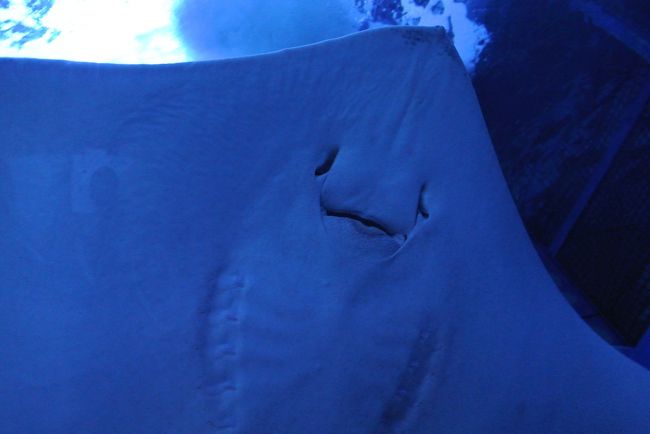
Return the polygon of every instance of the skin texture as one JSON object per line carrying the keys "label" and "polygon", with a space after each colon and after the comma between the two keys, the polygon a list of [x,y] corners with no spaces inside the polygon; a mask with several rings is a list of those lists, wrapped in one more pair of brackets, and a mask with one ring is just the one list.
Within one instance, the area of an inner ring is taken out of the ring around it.
{"label": "skin texture", "polygon": [[117,66],[19,60],[0,61],[0,73],[6,80],[0,98],[10,115],[0,119],[4,136],[0,152],[0,251],[6,260],[0,267],[0,337],[4,344],[0,354],[0,415],[8,432],[179,433],[504,433],[643,433],[650,424],[649,375],[600,341],[565,304],[531,247],[500,171],[468,77],[443,30],[395,28],[373,31],[312,46],[240,60],[161,66]]}

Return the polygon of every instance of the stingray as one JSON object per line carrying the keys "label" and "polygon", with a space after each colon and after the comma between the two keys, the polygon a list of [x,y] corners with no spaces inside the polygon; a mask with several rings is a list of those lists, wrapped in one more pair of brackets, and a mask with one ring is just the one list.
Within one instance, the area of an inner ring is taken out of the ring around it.
{"label": "stingray", "polygon": [[502,176],[471,83],[443,29],[394,28],[369,31],[323,43],[241,59],[155,66],[99,65],[58,61],[2,59],[0,65],[0,433],[280,433],[284,434],[401,433],[647,433],[650,426],[650,380],[646,371],[617,353],[587,328],[562,298],[533,249]]}

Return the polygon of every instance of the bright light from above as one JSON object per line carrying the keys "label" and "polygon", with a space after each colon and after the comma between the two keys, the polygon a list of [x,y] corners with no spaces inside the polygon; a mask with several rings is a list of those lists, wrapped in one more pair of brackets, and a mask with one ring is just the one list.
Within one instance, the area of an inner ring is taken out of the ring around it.
{"label": "bright light from above", "polygon": [[[182,45],[175,33],[173,23],[174,0],[58,0],[50,2],[40,1],[53,5],[39,20],[39,15],[29,8],[23,0],[5,0],[6,8],[0,8],[0,22],[11,20],[45,32],[43,36],[25,43],[20,48],[18,41],[23,32],[16,32],[0,44],[0,56],[17,57],[52,58],[96,62],[123,63],[170,63],[188,60]],[[0,0],[0,7],[4,3]]]}
{"label": "bright light from above", "polygon": [[441,25],[447,29],[465,65],[472,70],[489,38],[486,28],[468,18],[466,5],[454,0],[245,0],[0,0],[0,57],[30,57],[113,63],[169,63],[248,55],[311,43],[364,29],[388,25]]}

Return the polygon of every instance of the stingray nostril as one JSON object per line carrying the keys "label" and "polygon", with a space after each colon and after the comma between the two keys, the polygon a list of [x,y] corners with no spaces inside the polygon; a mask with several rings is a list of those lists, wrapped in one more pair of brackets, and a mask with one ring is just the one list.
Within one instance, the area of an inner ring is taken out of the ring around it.
{"label": "stingray nostril", "polygon": [[331,168],[335,160],[338,153],[338,149],[334,149],[329,152],[325,161],[315,169],[314,176],[320,176],[326,174]]}
{"label": "stingray nostril", "polygon": [[429,218],[430,214],[426,207],[425,203],[424,202],[424,198],[425,186],[422,186],[420,193],[418,205],[418,211],[425,219]]}

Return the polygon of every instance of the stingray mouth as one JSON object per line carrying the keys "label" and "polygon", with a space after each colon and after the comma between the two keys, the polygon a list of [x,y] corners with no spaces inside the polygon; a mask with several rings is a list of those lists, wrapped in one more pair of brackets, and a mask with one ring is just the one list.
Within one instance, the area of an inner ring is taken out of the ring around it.
{"label": "stingray mouth", "polygon": [[382,225],[375,221],[361,216],[350,212],[340,211],[335,211],[325,210],[325,215],[331,217],[351,219],[361,224],[374,232],[378,231],[388,236],[393,236],[393,234]]}
{"label": "stingray mouth", "polygon": [[[324,206],[323,193],[321,190],[321,212],[324,225],[335,232],[334,228],[350,235],[354,234],[347,232],[348,228],[353,228],[355,233],[363,236],[363,238],[377,240],[388,240],[395,243],[400,246],[406,241],[407,235],[390,229],[389,226],[368,215],[363,215],[357,212],[351,211],[344,209],[332,209]],[[335,148],[330,151],[324,160],[314,171],[314,176],[318,178],[324,177],[329,173],[333,166],[338,155],[339,149]]]}
{"label": "stingray mouth", "polygon": [[395,233],[379,222],[368,217],[360,215],[349,211],[331,210],[324,207],[322,209],[324,218],[338,219],[346,222],[353,226],[357,231],[366,236],[379,237],[385,237],[393,240],[401,244],[406,240],[406,234]]}

